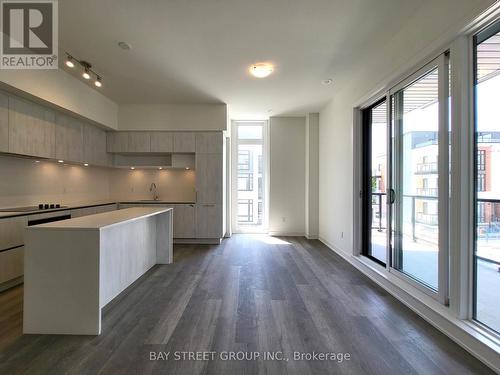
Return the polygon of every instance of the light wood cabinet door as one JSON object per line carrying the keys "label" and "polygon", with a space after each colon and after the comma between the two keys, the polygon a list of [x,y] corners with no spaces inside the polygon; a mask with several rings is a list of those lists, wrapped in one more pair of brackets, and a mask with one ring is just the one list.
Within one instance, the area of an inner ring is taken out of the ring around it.
{"label": "light wood cabinet door", "polygon": [[222,132],[196,132],[196,153],[221,153],[222,155],[223,149],[223,137]]}
{"label": "light wood cabinet door", "polygon": [[0,251],[14,247],[24,245],[24,235],[25,229],[27,225],[27,216],[22,216],[18,217],[0,219]]}
{"label": "light wood cabinet door", "polygon": [[151,132],[150,135],[151,152],[162,152],[169,153],[173,152],[173,142],[174,138],[173,133],[169,132]]}
{"label": "light wood cabinet door", "polygon": [[89,124],[84,124],[83,133],[83,161],[90,164],[101,166],[109,166],[111,163],[111,156],[106,151],[106,132],[93,125]]}
{"label": "light wood cabinet door", "polygon": [[173,138],[173,153],[194,153],[196,150],[196,138],[194,132],[175,132]]}
{"label": "light wood cabinet door", "polygon": [[128,152],[128,132],[106,132],[107,142],[107,152],[114,153],[124,153]]}
{"label": "light wood cabinet door", "polygon": [[129,132],[128,141],[128,152],[136,153],[149,152],[151,151],[151,147],[150,132]]}
{"label": "light wood cabinet door", "polygon": [[223,164],[223,154],[204,154],[196,153],[196,177],[197,199],[197,203],[215,203],[219,204],[222,203]]}
{"label": "light wood cabinet door", "polygon": [[4,283],[10,280],[20,277],[24,274],[24,246],[22,246],[17,248],[6,251],[0,252],[0,284]]}
{"label": "light wood cabinet door", "polygon": [[207,238],[221,238],[223,234],[222,231],[222,204],[196,204],[196,238],[200,239]]}
{"label": "light wood cabinet door", "polygon": [[0,92],[0,152],[8,152],[9,144],[9,117],[8,100],[8,96]]}
{"label": "light wood cabinet door", "polygon": [[196,238],[195,220],[196,210],[194,204],[172,204],[174,221],[173,219],[174,238]]}
{"label": "light wood cabinet door", "polygon": [[56,134],[55,139],[56,159],[60,159],[66,161],[79,162],[83,162],[83,126],[82,122],[72,117],[58,113],[56,116]]}
{"label": "light wood cabinet door", "polygon": [[55,112],[35,103],[19,98],[10,96],[8,99],[9,105],[9,152],[22,155],[34,156],[50,158],[55,158]]}

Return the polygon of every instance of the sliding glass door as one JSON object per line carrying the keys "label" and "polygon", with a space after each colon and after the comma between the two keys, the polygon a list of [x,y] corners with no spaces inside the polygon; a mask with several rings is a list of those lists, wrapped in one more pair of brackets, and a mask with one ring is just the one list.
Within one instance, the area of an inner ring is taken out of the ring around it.
{"label": "sliding glass door", "polygon": [[475,41],[475,112],[476,116],[475,127],[475,161],[474,166],[475,174],[475,216],[474,291],[473,318],[500,333],[500,275],[500,105],[500,22],[494,26],[476,36]]}
{"label": "sliding glass door", "polygon": [[363,110],[363,180],[363,230],[362,253],[366,256],[380,264],[385,266],[387,261],[388,234],[387,195],[387,186],[388,180],[387,167],[388,141],[387,106],[385,97],[382,100]]}
{"label": "sliding glass door", "polygon": [[392,187],[394,194],[392,209],[392,245],[392,268],[424,291],[446,303],[448,276],[448,227],[449,173],[448,58],[443,54],[400,84],[391,91],[391,117],[393,131],[392,174]]}

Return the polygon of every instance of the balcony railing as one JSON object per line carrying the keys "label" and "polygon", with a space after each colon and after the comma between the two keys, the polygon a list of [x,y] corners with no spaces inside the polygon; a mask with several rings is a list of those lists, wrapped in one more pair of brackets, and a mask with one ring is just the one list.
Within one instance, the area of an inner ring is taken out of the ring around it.
{"label": "balcony railing", "polygon": [[416,191],[418,197],[420,198],[431,197],[429,198],[437,197],[438,195],[438,188],[417,188]]}
{"label": "balcony railing", "polygon": [[438,172],[438,166],[437,162],[431,162],[429,163],[421,163],[417,164],[416,173],[419,174],[434,174]]}

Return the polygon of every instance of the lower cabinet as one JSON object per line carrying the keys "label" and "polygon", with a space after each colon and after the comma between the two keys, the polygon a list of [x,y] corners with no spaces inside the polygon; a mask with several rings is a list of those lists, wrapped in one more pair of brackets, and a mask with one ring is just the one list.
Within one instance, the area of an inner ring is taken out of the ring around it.
{"label": "lower cabinet", "polygon": [[207,204],[197,203],[196,206],[196,238],[201,239],[214,239],[223,237],[223,225],[222,204]]}
{"label": "lower cabinet", "polygon": [[17,278],[23,275],[24,263],[24,231],[27,224],[27,220],[26,216],[19,217],[0,219],[0,284],[4,283]]}
{"label": "lower cabinet", "polygon": [[120,209],[135,207],[158,207],[173,208],[173,228],[174,232],[173,237],[180,239],[191,239],[196,238],[195,221],[196,223],[196,213],[195,204],[160,204],[146,204],[148,205],[137,203],[119,204]]}
{"label": "lower cabinet", "polygon": [[23,276],[24,272],[24,245],[16,248],[0,252],[0,284],[4,283],[17,278]]}
{"label": "lower cabinet", "polygon": [[91,215],[106,212],[113,211],[117,209],[117,205],[115,204],[108,204],[110,205],[105,205],[89,207],[74,209],[71,210],[71,217],[74,218]]}

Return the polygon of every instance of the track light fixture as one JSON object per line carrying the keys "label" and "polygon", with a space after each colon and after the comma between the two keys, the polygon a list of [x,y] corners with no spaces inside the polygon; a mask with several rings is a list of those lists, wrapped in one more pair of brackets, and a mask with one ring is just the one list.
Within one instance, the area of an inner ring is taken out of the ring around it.
{"label": "track light fixture", "polygon": [[77,63],[82,69],[82,77],[86,80],[90,80],[94,75],[95,79],[94,83],[96,87],[102,87],[102,77],[94,71],[92,70],[92,66],[89,62],[77,59],[73,57],[73,56],[66,52],[66,58],[65,62],[66,66],[71,67],[69,68],[74,68]]}

